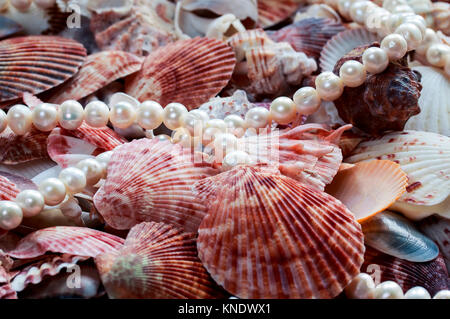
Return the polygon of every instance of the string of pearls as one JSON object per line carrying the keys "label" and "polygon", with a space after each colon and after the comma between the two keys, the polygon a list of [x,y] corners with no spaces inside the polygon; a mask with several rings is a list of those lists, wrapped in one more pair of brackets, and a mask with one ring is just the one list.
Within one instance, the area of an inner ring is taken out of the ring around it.
{"label": "string of pearls", "polygon": [[[359,273],[345,289],[345,293],[348,298],[355,299],[431,299],[431,296],[425,288],[419,286],[411,288],[404,294],[402,289],[395,281],[386,281],[379,284],[375,285],[373,278],[367,273]],[[440,290],[432,299],[450,299],[450,290]]]}

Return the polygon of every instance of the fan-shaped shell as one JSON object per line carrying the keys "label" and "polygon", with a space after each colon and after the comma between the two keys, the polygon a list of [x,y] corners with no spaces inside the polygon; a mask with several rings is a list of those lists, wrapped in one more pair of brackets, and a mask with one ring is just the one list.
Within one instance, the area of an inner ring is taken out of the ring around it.
{"label": "fan-shaped shell", "polygon": [[225,87],[231,77],[236,61],[231,48],[221,41],[214,39],[200,38],[185,40],[180,40],[156,51],[146,58],[140,71],[126,81],[126,92],[141,101],[148,100],[156,100],[162,105],[174,102],[182,103],[190,109],[196,108],[216,95]]}
{"label": "fan-shaped shell", "polygon": [[28,36],[26,37],[19,37],[0,41],[0,58],[1,62],[0,79],[0,101],[3,102],[13,100],[21,97],[23,93],[28,92],[33,94],[37,94],[45,91],[62,83],[74,75],[82,64],[86,55],[86,51],[82,45],[74,40],[50,36]]}
{"label": "fan-shaped shell", "polygon": [[9,200],[13,200],[18,195],[20,191],[17,187],[15,183],[12,182],[7,178],[1,175],[0,176],[0,201]]}
{"label": "fan-shaped shell", "polygon": [[240,298],[332,298],[339,294],[344,288],[358,273],[363,261],[363,237],[360,227],[349,210],[337,200],[327,194],[279,174],[275,170],[264,167],[239,166],[229,171],[203,180],[195,185],[200,197],[208,204],[208,213],[200,225],[197,245],[200,259],[215,281],[222,286],[230,293]]}
{"label": "fan-shaped shell", "polygon": [[399,164],[404,172],[408,175],[408,185],[405,193],[394,205],[392,209],[400,211],[412,219],[421,219],[434,213],[449,214],[450,175],[450,138],[435,133],[415,131],[405,131],[389,133],[380,138],[361,143],[346,161],[352,163],[374,159],[390,160]]}
{"label": "fan-shaped shell", "polygon": [[272,26],[284,20],[293,15],[300,6],[300,2],[295,0],[257,0],[258,8],[258,22],[260,26],[264,28]]}
{"label": "fan-shaped shell", "polygon": [[449,242],[450,234],[450,219],[434,215],[427,218],[422,221],[419,226],[422,232],[434,240],[439,247],[440,251],[444,258],[448,271],[450,271],[450,240]]}
{"label": "fan-shaped shell", "polygon": [[149,221],[162,222],[180,227],[187,231],[196,232],[201,221],[205,214],[205,208],[192,192],[192,185],[196,182],[215,173],[215,170],[206,164],[197,164],[193,162],[197,159],[185,153],[180,145],[174,145],[167,141],[140,139],[124,145],[115,150],[108,165],[108,176],[104,184],[95,195],[94,200],[95,206],[99,212],[110,226],[117,229],[129,229],[133,226],[143,221]]}
{"label": "fan-shaped shell", "polygon": [[419,100],[420,113],[410,118],[406,124],[404,129],[432,132],[447,136],[450,136],[450,80],[443,71],[436,68],[424,66],[418,66],[411,68],[414,70],[420,72],[422,88]]}
{"label": "fan-shaped shell", "polygon": [[116,252],[99,255],[95,260],[103,283],[110,298],[126,299],[131,298],[149,298],[154,299],[181,298],[196,299],[221,297],[224,295],[221,289],[214,283],[198,258],[194,233],[184,233],[178,229],[162,223],[145,222],[132,227],[122,248]]}
{"label": "fan-shaped shell", "polygon": [[374,161],[358,163],[354,166],[339,171],[333,180],[333,182],[326,187],[326,192],[338,199],[354,214],[359,223],[384,210],[390,206],[406,191],[407,181],[407,175],[403,172],[398,164],[385,160],[374,160]]}
{"label": "fan-shaped shell", "polygon": [[29,132],[24,135],[17,135],[8,127],[4,132],[0,133],[0,163],[11,165],[28,162],[32,160],[39,159],[48,158],[47,149],[47,138],[49,134],[48,132],[42,132],[34,128]]}

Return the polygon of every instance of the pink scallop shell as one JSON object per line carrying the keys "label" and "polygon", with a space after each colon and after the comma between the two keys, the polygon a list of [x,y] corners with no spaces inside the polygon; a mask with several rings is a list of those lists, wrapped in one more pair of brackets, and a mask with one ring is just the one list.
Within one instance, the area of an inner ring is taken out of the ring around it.
{"label": "pink scallop shell", "polygon": [[15,183],[12,182],[7,178],[1,175],[0,176],[0,201],[9,200],[13,200],[18,195],[20,191],[17,187]]}

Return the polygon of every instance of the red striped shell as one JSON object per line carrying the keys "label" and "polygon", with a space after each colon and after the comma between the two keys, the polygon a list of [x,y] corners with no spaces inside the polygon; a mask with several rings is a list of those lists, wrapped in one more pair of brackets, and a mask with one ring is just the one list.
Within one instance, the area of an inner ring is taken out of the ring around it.
{"label": "red striped shell", "polygon": [[15,183],[12,182],[7,178],[1,175],[0,176],[0,201],[9,200],[13,200],[18,195],[20,191],[17,187]]}
{"label": "red striped shell", "polygon": [[49,134],[48,132],[42,132],[34,128],[29,132],[22,136],[16,135],[9,127],[2,133],[0,133],[0,163],[4,164],[13,165],[26,162],[37,159],[48,158],[47,149],[47,138]]}
{"label": "red striped shell", "polygon": [[332,298],[338,295],[344,288],[358,273],[363,261],[364,246],[361,228],[350,211],[337,200],[329,195],[284,176],[266,167],[238,166],[232,170],[213,177],[204,179],[195,185],[200,197],[208,204],[208,213],[200,225],[197,245],[200,258],[213,279],[230,293],[240,298]]}
{"label": "red striped shell", "polygon": [[0,59],[2,62],[2,67],[0,71],[0,102],[10,101],[21,97],[23,93],[27,92],[33,94],[37,94],[45,91],[62,83],[74,75],[82,64],[86,55],[86,51],[82,45],[74,40],[50,36],[28,36],[26,37],[19,37],[0,41]]}
{"label": "red striped shell", "polygon": [[227,84],[231,77],[236,61],[232,49],[223,42],[215,39],[207,38],[195,38],[187,40],[181,40],[157,50],[146,58],[140,71],[127,79],[125,88],[127,93],[141,101],[148,100],[155,100],[164,106],[169,103],[176,102],[184,104],[189,109],[196,108],[218,94]]}
{"label": "red striped shell", "polygon": [[301,2],[294,0],[257,0],[258,8],[258,22],[260,26],[264,28],[272,26],[286,19],[290,16],[294,14],[299,7]]}
{"label": "red striped shell", "polygon": [[196,182],[217,172],[206,164],[194,164],[191,154],[186,154],[180,145],[174,145],[167,141],[141,139],[121,146],[115,150],[108,164],[107,178],[104,184],[94,196],[95,207],[111,227],[118,229],[129,229],[140,222],[147,221],[162,222],[175,225],[187,231],[196,232],[198,227],[205,213],[205,208],[192,192],[192,185]]}
{"label": "red striped shell", "polygon": [[162,298],[166,299],[170,298],[205,299],[223,297],[224,293],[213,281],[198,258],[197,254],[195,233],[184,233],[178,229],[162,223],[144,222],[132,228],[122,248],[118,251],[100,255],[95,259],[102,281],[110,298],[128,299],[133,298],[141,299],[146,298],[157,299]]}

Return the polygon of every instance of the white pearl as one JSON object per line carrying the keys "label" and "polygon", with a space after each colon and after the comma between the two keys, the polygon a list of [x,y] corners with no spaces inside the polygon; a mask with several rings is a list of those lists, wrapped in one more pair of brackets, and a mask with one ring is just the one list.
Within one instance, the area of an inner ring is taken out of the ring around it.
{"label": "white pearl", "polygon": [[298,89],[295,93],[293,97],[294,102],[296,106],[298,113],[302,115],[310,115],[316,112],[319,108],[321,104],[321,100],[316,90],[312,87],[305,87]]}
{"label": "white pearl", "polygon": [[345,289],[346,296],[351,299],[374,299],[375,284],[372,278],[369,274],[361,273],[357,275]]}
{"label": "white pearl", "polygon": [[158,128],[162,123],[164,119],[164,110],[160,104],[156,102],[152,101],[145,101],[139,106],[137,116],[138,124],[145,129],[152,130]]}
{"label": "white pearl", "polygon": [[424,288],[419,286],[409,289],[405,294],[405,299],[431,299],[431,297],[427,290]]}
{"label": "white pearl", "polygon": [[182,124],[182,128],[183,127],[189,131],[190,135],[195,136],[201,136],[202,133],[204,128],[204,124],[205,124],[200,116],[194,113],[194,114],[190,112],[183,115],[181,120]]}
{"label": "white pearl", "polygon": [[407,1],[405,0],[383,0],[383,2],[382,7],[390,11],[392,11],[396,6],[405,5],[407,4]]}
{"label": "white pearl", "polygon": [[417,26],[421,32],[423,38],[426,32],[427,26],[425,19],[422,16],[418,15],[412,15],[410,16],[406,16],[404,19],[404,23],[411,23]]}
{"label": "white pearl", "polygon": [[15,200],[22,210],[24,217],[32,217],[37,215],[43,210],[45,205],[45,201],[43,195],[39,191],[35,190],[27,190],[20,192],[17,196]]}
{"label": "white pearl", "polygon": [[86,186],[86,177],[83,171],[77,168],[73,167],[68,167],[70,168],[63,169],[59,175],[59,179],[65,184],[67,192],[73,194],[78,193],[83,191]]}
{"label": "white pearl", "polygon": [[400,5],[396,7],[392,10],[392,13],[414,13],[414,10],[408,5]]}
{"label": "white pearl", "polygon": [[0,133],[1,133],[7,128],[8,124],[7,116],[5,112],[4,111],[0,109]]}
{"label": "white pearl", "polygon": [[86,105],[85,110],[85,120],[88,125],[92,127],[99,128],[104,127],[108,124],[110,111],[108,106],[104,102],[100,101],[93,101]]}
{"label": "white pearl", "polygon": [[244,136],[246,128],[246,124],[244,119],[241,116],[232,114],[225,117],[224,121],[227,125],[228,131],[229,131],[235,135],[235,136],[240,137]]}
{"label": "white pearl", "polygon": [[367,1],[359,1],[352,3],[349,10],[349,14],[352,20],[355,22],[359,24],[363,24],[365,21],[366,13],[373,10],[375,5],[371,2]]}
{"label": "white pearl", "polygon": [[17,135],[24,135],[30,131],[32,126],[32,113],[30,109],[25,105],[17,104],[10,109],[7,114],[8,125],[13,132]]}
{"label": "white pearl", "polygon": [[218,134],[214,140],[214,145],[216,160],[217,162],[221,162],[221,159],[227,154],[236,150],[237,146],[237,138],[233,134],[225,133],[223,134]]}
{"label": "white pearl", "polygon": [[246,127],[249,127],[257,129],[260,128],[264,128],[269,125],[269,124],[271,120],[270,111],[265,108],[261,107],[256,107],[251,109],[246,113],[245,117]]}
{"label": "white pearl", "polygon": [[438,292],[433,298],[434,299],[450,299],[450,290],[442,290]]}
{"label": "white pearl", "polygon": [[178,127],[180,128],[175,129],[172,134],[172,143],[177,144],[179,144],[186,148],[190,148],[192,144],[192,137],[187,129],[182,127]]}
{"label": "white pearl", "polygon": [[107,167],[111,158],[112,154],[113,156],[113,151],[107,151],[109,152],[105,152],[98,155],[95,159],[97,161],[101,164],[103,172],[103,175],[106,174]]}
{"label": "white pearl", "polygon": [[389,60],[393,61],[398,60],[405,56],[407,52],[407,43],[405,39],[399,34],[390,34],[383,39],[380,45],[381,48],[385,51],[388,56]]}
{"label": "white pearl", "polygon": [[248,153],[241,151],[235,151],[227,154],[223,160],[222,165],[224,169],[230,169],[236,166],[240,165],[251,164],[252,162],[251,158]]}
{"label": "white pearl", "polygon": [[155,136],[155,138],[161,141],[170,141],[171,139],[171,137],[165,134],[162,134]]}
{"label": "white pearl", "polygon": [[388,57],[386,53],[383,49],[375,47],[371,47],[366,49],[362,56],[362,60],[365,67],[367,71],[373,74],[381,73],[388,67],[389,61]]}
{"label": "white pearl", "polygon": [[403,23],[404,17],[400,14],[391,14],[388,19],[387,23],[386,23],[388,34],[394,33],[395,30]]}
{"label": "white pearl", "polygon": [[86,159],[81,161],[75,166],[83,172],[86,178],[86,184],[89,185],[94,185],[98,183],[102,177],[103,175],[103,167],[97,160],[93,159]]}
{"label": "white pearl", "polygon": [[165,107],[164,112],[164,123],[166,127],[172,130],[174,130],[182,125],[181,119],[188,111],[185,106],[179,103],[170,103]]}
{"label": "white pearl", "polygon": [[18,11],[23,12],[27,11],[30,7],[33,1],[31,0],[10,0],[10,2]]}
{"label": "white pearl", "polygon": [[374,294],[375,299],[403,299],[404,297],[402,289],[396,282],[390,281],[386,281],[376,286]]}
{"label": "white pearl", "polygon": [[38,105],[33,109],[32,114],[32,120],[34,125],[38,130],[46,132],[53,130],[57,126],[58,122],[58,112],[55,106],[51,104],[45,103],[41,103],[43,104]]}
{"label": "white pearl", "polygon": [[17,228],[21,224],[23,217],[22,209],[18,204],[10,201],[0,201],[0,228],[6,230],[11,230]]}
{"label": "white pearl", "polygon": [[450,47],[444,44],[436,43],[437,44],[432,44],[428,49],[426,53],[427,61],[431,64],[438,67],[444,67],[446,63],[446,56],[450,56]]}
{"label": "white pearl", "polygon": [[367,6],[364,15],[363,22],[367,29],[371,32],[385,34],[383,33],[387,32],[386,23],[390,15],[389,11],[382,8],[378,7],[373,8],[373,3],[371,6]]}
{"label": "white pearl", "polygon": [[196,109],[189,111],[190,115],[191,114],[198,117],[200,119],[205,123],[210,119],[210,118],[207,112],[202,110]]}
{"label": "white pearl", "polygon": [[59,122],[62,127],[68,130],[74,130],[81,126],[83,122],[85,115],[84,110],[81,104],[74,100],[68,100],[61,104],[59,108]]}
{"label": "white pearl", "polygon": [[356,1],[354,0],[338,0],[337,4],[337,8],[339,12],[344,18],[349,19],[350,19],[350,9],[351,5]]}
{"label": "white pearl", "polygon": [[127,102],[123,101],[114,105],[111,110],[110,115],[110,119],[112,124],[116,127],[121,129],[125,129],[131,126],[136,120],[137,114],[135,109],[133,105]]}
{"label": "white pearl", "polygon": [[349,60],[344,63],[341,67],[339,71],[340,77],[344,84],[349,87],[357,87],[361,85],[365,82],[367,74],[366,71],[365,66],[357,61],[353,60]]}
{"label": "white pearl", "polygon": [[288,124],[293,121],[296,117],[296,105],[293,100],[287,97],[278,97],[271,103],[270,107],[270,111],[271,119],[275,121],[280,124]]}
{"label": "white pearl", "polygon": [[219,119],[211,119],[205,123],[205,129],[202,136],[202,141],[203,145],[206,145],[210,143],[214,140],[216,135],[220,133],[225,133],[227,128],[227,124],[223,120]]}
{"label": "white pearl", "polygon": [[43,181],[39,186],[39,190],[42,194],[47,205],[52,206],[58,205],[64,201],[66,194],[66,188],[63,182],[56,178],[50,178]]}
{"label": "white pearl", "polygon": [[420,30],[415,24],[411,23],[403,23],[399,26],[398,26],[394,33],[396,33],[400,34],[404,37],[408,44],[408,51],[414,50],[415,49],[420,46],[421,42],[422,42],[423,38],[422,34]]}
{"label": "white pearl", "polygon": [[46,9],[50,8],[55,5],[56,1],[57,0],[34,0],[34,4],[35,3],[37,7],[44,9]]}
{"label": "white pearl", "polygon": [[343,92],[344,86],[343,82],[338,76],[331,72],[323,72],[318,75],[315,81],[316,90],[322,100],[331,101],[335,100],[341,96]]}
{"label": "white pearl", "polygon": [[439,39],[436,33],[433,29],[427,28],[425,32],[425,34],[420,46],[415,49],[418,54],[425,55],[428,49],[431,45],[435,43],[439,43]]}

